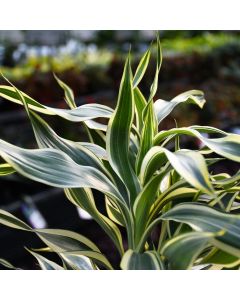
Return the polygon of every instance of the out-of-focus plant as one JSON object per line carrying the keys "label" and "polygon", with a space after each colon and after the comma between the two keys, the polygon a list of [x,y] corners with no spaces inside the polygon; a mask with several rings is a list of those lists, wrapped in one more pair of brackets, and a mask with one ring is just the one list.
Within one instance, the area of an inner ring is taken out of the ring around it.
{"label": "out-of-focus plant", "polygon": [[94,52],[86,52],[80,53],[76,55],[56,55],[55,57],[51,56],[41,56],[43,57],[35,56],[29,56],[26,61],[14,67],[2,67],[2,71],[8,79],[15,81],[30,77],[37,71],[41,73],[51,72],[60,73],[65,72],[68,70],[73,69],[77,72],[90,68],[93,66],[99,69],[102,73],[105,67],[109,65],[113,54],[108,51],[104,50],[97,50]]}
{"label": "out-of-focus plant", "polygon": [[[77,55],[59,54],[55,55],[54,57],[49,55],[43,56],[32,55],[27,57],[25,61],[14,67],[2,67],[2,72],[4,72],[5,76],[11,80],[21,80],[30,76],[37,70],[42,73],[47,72],[52,72],[59,73],[64,72],[70,69],[74,69],[77,71],[81,71],[93,67],[103,68],[109,65],[114,55],[106,48],[100,48],[93,51],[85,50]],[[164,51],[169,52],[187,54],[194,52],[205,54],[222,48],[228,48],[233,44],[239,48],[240,46],[240,39],[238,35],[229,33],[219,32],[221,33],[206,33],[192,37],[175,36],[171,38],[167,37],[163,39]],[[118,52],[118,57],[123,59],[123,55]]]}
{"label": "out-of-focus plant", "polygon": [[165,49],[184,53],[188,53],[193,51],[202,53],[211,51],[229,44],[235,43],[239,45],[240,44],[240,40],[239,36],[233,34],[220,32],[221,33],[206,33],[198,36],[192,37],[181,37],[181,36],[170,39],[169,38],[164,40],[163,44]]}
{"label": "out-of-focus plant", "polygon": [[[10,84],[0,86],[0,96],[7,100],[23,105],[31,122],[39,149],[23,149],[0,139],[0,154],[5,163],[0,166],[1,175],[17,172],[30,179],[55,187],[63,188],[67,197],[72,203],[88,212],[110,237],[121,257],[119,268],[126,269],[148,269],[237,268],[240,263],[240,217],[237,213],[239,208],[240,172],[231,177],[227,174],[209,174],[208,167],[224,158],[240,162],[240,136],[207,126],[176,127],[169,130],[159,130],[161,123],[177,105],[190,103],[202,108],[205,102],[203,92],[196,90],[188,91],[179,95],[170,101],[160,99],[154,102],[162,60],[160,43],[157,37],[157,56],[155,76],[147,98],[141,93],[139,85],[145,73],[150,59],[151,49],[145,52],[133,76],[129,56],[126,61],[120,86],[117,105],[115,110],[101,104],[88,104],[76,107],[72,90],[56,77],[59,84],[63,89],[69,109],[58,109],[43,105]],[[34,233],[46,244],[46,248],[28,251],[38,260],[41,269],[113,269],[111,263],[95,244],[80,234],[66,230],[50,229],[34,229],[8,212],[0,209],[0,223],[13,228]],[[57,115],[71,122],[81,122],[87,131],[90,142],[71,141],[60,137],[38,114]],[[199,150],[181,149],[181,138],[184,134],[200,140],[205,146]],[[91,190],[97,190],[105,195],[106,213],[100,211]],[[56,253],[62,260],[61,265],[44,257],[48,251]],[[123,245],[123,231],[127,235],[127,246]],[[104,118],[108,120],[107,126],[102,123],[97,118]],[[3,260],[2,264],[12,269],[12,265]],[[152,236],[153,229],[158,232],[158,238]],[[219,134],[218,138],[212,138],[211,134]],[[213,152],[220,157],[210,157]]]}

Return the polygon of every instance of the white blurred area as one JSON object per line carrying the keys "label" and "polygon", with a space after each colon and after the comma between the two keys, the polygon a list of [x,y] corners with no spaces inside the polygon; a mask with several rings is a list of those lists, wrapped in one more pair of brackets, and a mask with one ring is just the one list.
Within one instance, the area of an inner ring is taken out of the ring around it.
{"label": "white blurred area", "polygon": [[93,218],[89,215],[91,214],[89,214],[84,210],[78,207],[77,208],[78,214],[81,219],[86,220],[90,220]]}

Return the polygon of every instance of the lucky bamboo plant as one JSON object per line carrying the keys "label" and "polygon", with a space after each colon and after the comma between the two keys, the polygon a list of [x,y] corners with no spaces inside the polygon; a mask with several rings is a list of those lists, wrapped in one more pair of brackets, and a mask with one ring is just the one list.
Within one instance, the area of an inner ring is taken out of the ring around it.
{"label": "lucky bamboo plant", "polygon": [[[1,176],[16,172],[32,180],[63,189],[68,199],[75,205],[88,212],[111,239],[121,257],[119,269],[186,269],[201,268],[208,269],[237,268],[240,263],[240,217],[237,213],[240,208],[240,172],[232,176],[225,173],[212,175],[209,171],[209,166],[224,158],[240,163],[240,136],[207,126],[176,127],[169,130],[161,130],[161,123],[177,105],[191,103],[202,108],[205,102],[203,92],[196,90],[188,91],[179,95],[170,101],[153,99],[157,91],[159,73],[162,61],[162,56],[159,38],[156,40],[156,70],[154,79],[146,98],[140,90],[139,84],[144,75],[148,65],[153,46],[143,55],[133,76],[129,53],[125,64],[115,110],[100,104],[87,104],[77,107],[72,90],[64,83],[56,77],[65,94],[65,99],[70,109],[53,108],[41,104],[11,84],[0,86],[0,97],[24,106],[32,126],[39,149],[24,149],[0,139],[0,155],[5,162],[0,166]],[[4,225],[36,234],[47,247],[28,251],[34,255],[42,269],[113,269],[111,263],[93,242],[78,233],[66,230],[50,229],[34,229],[8,212],[0,209],[0,223]],[[71,122],[81,122],[88,133],[90,142],[71,141],[61,137],[39,116],[44,114],[52,116],[56,115]],[[183,134],[199,140],[205,146],[197,150],[181,149],[181,138]],[[106,214],[102,213],[98,209],[91,189],[97,190],[105,195]],[[60,256],[62,264],[46,259],[48,251]],[[127,238],[127,246],[123,244],[122,234],[125,230]],[[8,261],[0,260],[6,267],[14,268]],[[158,232],[158,238],[152,238],[153,230]],[[107,124],[101,123],[98,118],[106,118]]]}

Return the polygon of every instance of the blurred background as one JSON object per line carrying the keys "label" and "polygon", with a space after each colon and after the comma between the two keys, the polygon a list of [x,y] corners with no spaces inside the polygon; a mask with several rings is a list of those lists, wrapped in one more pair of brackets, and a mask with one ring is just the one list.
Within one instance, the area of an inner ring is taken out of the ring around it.
{"label": "blurred background", "polygon": [[[73,89],[78,105],[95,102],[115,106],[125,57],[131,44],[133,70],[135,69],[141,55],[155,38],[155,31],[22,31],[0,31],[0,71],[21,90],[40,102],[50,106],[62,108],[66,107],[63,97],[63,92],[54,79],[53,72]],[[156,99],[170,100],[180,93],[192,89],[199,89],[204,91],[207,103],[202,111],[193,106],[182,106],[174,110],[173,114],[161,123],[161,129],[167,129],[175,126],[175,119],[179,126],[187,126],[196,124],[213,126],[236,133],[240,133],[239,113],[240,109],[240,31],[160,31],[163,54],[163,62],[159,80],[159,87]],[[64,196],[62,191],[29,181],[18,175],[15,174],[0,178],[1,197],[0,207],[14,214],[37,228],[51,227],[74,230],[92,239],[114,264],[118,264],[117,254],[110,241],[98,226],[75,208]],[[20,146],[31,148],[36,147],[31,127],[23,108],[0,98],[0,138]],[[32,234],[18,231],[0,226],[0,257],[7,259],[18,267],[28,269],[38,269],[35,261],[23,247],[42,247],[41,242]],[[47,117],[46,119],[60,136],[78,141],[87,140],[83,128],[78,124],[73,124],[56,117]],[[154,76],[155,69],[154,50],[149,69],[141,84],[144,94],[148,95]],[[239,165],[225,161],[215,167],[217,171],[225,171],[232,174],[238,170]],[[186,146],[192,145],[193,141],[186,139]],[[96,197],[101,198],[101,194],[96,193]],[[6,84],[2,78],[0,84]],[[100,209],[105,210],[103,204]]]}

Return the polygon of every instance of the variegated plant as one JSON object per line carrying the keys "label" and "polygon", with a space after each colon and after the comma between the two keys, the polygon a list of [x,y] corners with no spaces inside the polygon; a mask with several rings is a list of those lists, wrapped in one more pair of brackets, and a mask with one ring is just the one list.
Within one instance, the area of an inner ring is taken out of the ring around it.
{"label": "variegated plant", "polygon": [[[211,175],[207,168],[223,158],[240,162],[240,136],[207,126],[193,126],[159,131],[162,122],[179,103],[191,103],[202,108],[205,102],[203,93],[195,89],[179,95],[170,101],[161,100],[153,101],[158,85],[158,77],[162,61],[160,43],[157,37],[157,57],[155,77],[147,99],[140,91],[139,84],[145,73],[150,59],[151,48],[144,54],[133,77],[130,62],[130,54],[126,61],[120,86],[116,110],[100,104],[88,104],[76,107],[72,90],[64,83],[56,78],[65,93],[65,99],[70,109],[60,109],[44,106],[12,85],[0,85],[0,96],[7,100],[23,105],[31,122],[39,149],[32,150],[21,148],[0,139],[0,154],[5,163],[0,166],[1,176],[15,171],[30,179],[52,186],[64,189],[67,198],[75,205],[87,211],[111,239],[121,257],[118,268],[127,269],[148,269],[237,268],[240,263],[240,215],[236,214],[240,206],[239,189],[240,172],[232,176],[225,174]],[[47,246],[41,250],[28,250],[38,261],[41,269],[112,269],[111,263],[95,244],[88,239],[77,233],[65,230],[49,229],[34,229],[8,212],[0,210],[0,223],[18,229],[35,233]],[[90,142],[70,141],[59,136],[40,116],[44,114],[59,116],[71,122],[81,122],[87,130]],[[201,141],[205,146],[198,150],[181,149],[179,141],[184,134]],[[106,215],[99,211],[91,189],[96,189],[105,195]],[[46,251],[55,252],[62,260],[62,266],[46,258]],[[127,246],[123,246],[121,226],[125,230],[127,238]],[[98,122],[97,118],[107,118],[108,126]],[[13,268],[7,261],[1,260],[2,265]],[[159,234],[157,239],[151,236],[153,230]],[[217,154],[220,158],[211,158],[211,153]],[[211,134],[218,134],[219,138],[211,138]],[[209,133],[208,139],[204,133]]]}

